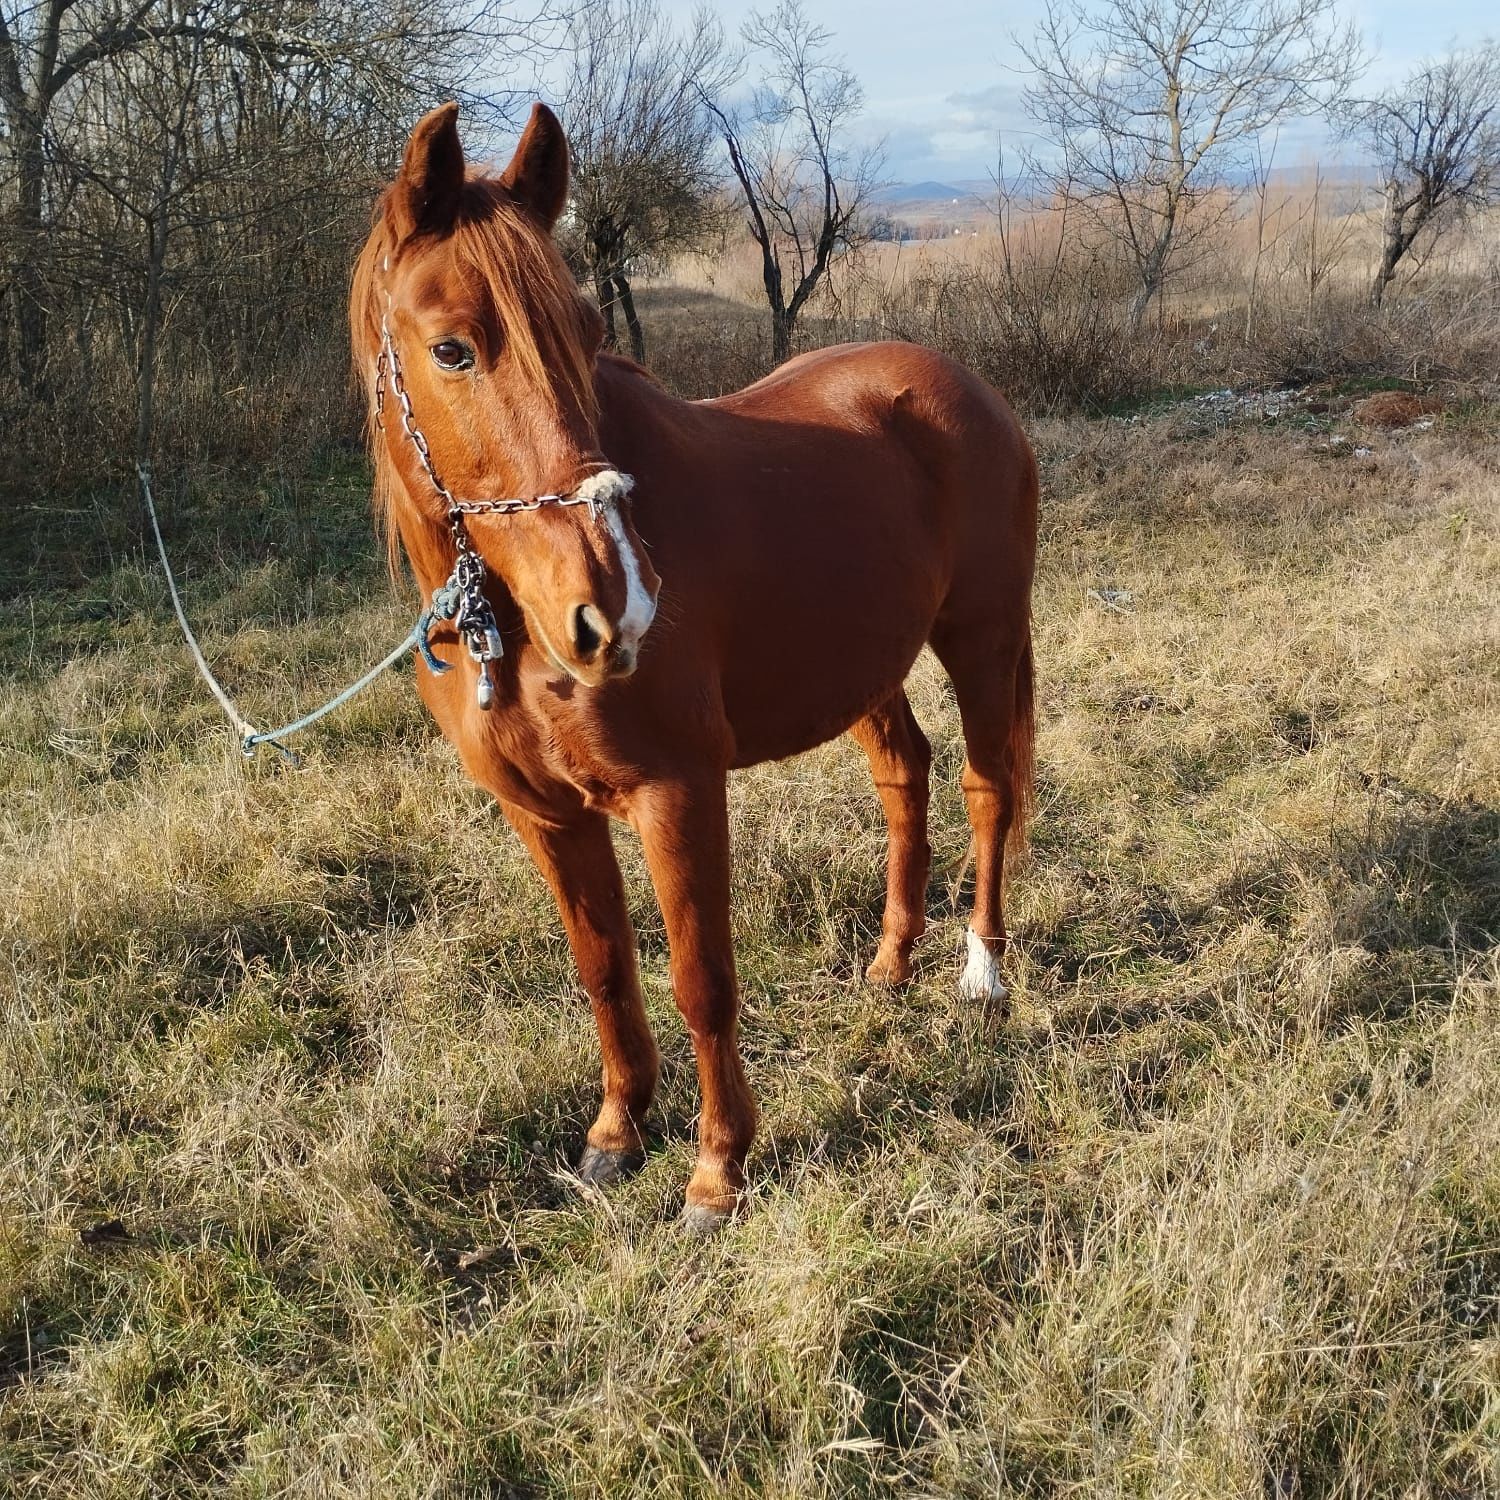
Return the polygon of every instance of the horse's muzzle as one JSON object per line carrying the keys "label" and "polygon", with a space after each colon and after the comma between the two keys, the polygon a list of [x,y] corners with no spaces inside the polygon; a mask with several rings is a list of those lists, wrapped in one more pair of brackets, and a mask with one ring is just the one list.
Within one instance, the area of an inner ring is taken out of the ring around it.
{"label": "horse's muzzle", "polygon": [[610,623],[599,609],[589,601],[574,606],[568,613],[569,645],[573,663],[565,663],[571,673],[585,682],[596,683],[611,678],[628,676],[635,670],[642,631]]}

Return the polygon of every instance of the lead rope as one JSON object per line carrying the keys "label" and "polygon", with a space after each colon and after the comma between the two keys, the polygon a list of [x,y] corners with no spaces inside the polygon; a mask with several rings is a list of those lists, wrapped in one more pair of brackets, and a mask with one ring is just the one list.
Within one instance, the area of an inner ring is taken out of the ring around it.
{"label": "lead rope", "polygon": [[426,614],[390,653],[351,685],[318,708],[277,729],[259,732],[242,714],[212,672],[187,619],[163,539],[153,495],[149,467],[137,463],[139,483],[176,617],[198,670],[229,720],[240,734],[241,753],[252,758],[259,745],[269,745],[293,766],[300,768],[302,759],[280,741],[292,734],[300,732],[356,696],[416,646],[429,656],[425,635],[420,634]]}

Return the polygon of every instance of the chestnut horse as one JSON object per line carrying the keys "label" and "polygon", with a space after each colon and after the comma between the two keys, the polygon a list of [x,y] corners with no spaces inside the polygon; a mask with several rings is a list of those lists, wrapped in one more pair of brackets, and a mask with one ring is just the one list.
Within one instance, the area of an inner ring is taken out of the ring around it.
{"label": "chestnut horse", "polygon": [[669,937],[671,982],[695,1049],[701,1092],[697,1162],[686,1191],[686,1221],[709,1228],[735,1207],[757,1118],[739,1055],[726,796],[728,770],[794,755],[849,730],[867,755],[890,832],[882,940],[867,975],[883,985],[905,982],[925,914],[929,749],[902,684],[928,642],[954,684],[967,754],[962,783],[974,840],[975,896],[959,990],[977,1004],[1003,1001],[1002,870],[1007,838],[1019,839],[1030,794],[1033,726],[1030,618],[1038,488],[1034,456],[1005,400],[972,373],[933,350],[891,342],[805,353],[738,394],[694,403],[671,396],[635,363],[601,351],[602,318],[580,293],[551,238],[569,187],[567,144],[556,117],[536,104],[508,168],[496,177],[467,172],[451,103],[418,123],[356,267],[350,312],[356,364],[371,396],[378,494],[423,591],[441,599],[418,689],[469,773],[492,793],[550,885],[599,1028],[604,1096],[578,1168],[584,1180],[604,1184],[639,1159],[659,1069],[608,819],[623,819],[638,833]]}

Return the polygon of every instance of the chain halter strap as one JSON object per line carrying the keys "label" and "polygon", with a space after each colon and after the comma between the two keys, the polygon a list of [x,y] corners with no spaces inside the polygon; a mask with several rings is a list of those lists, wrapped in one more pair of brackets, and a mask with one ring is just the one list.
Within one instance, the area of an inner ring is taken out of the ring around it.
{"label": "chain halter strap", "polygon": [[452,624],[478,666],[477,705],[487,711],[496,699],[492,665],[504,655],[497,619],[484,589],[487,568],[468,533],[464,517],[477,514],[506,515],[537,510],[545,506],[587,505],[594,520],[603,506],[626,497],[634,485],[631,477],[609,469],[593,475],[569,495],[546,494],[527,499],[493,499],[458,501],[437,472],[426,436],[416,422],[389,326],[389,292],[381,322],[381,343],[376,362],[374,398],[376,428],[385,432],[384,413],[387,379],[396,398],[404,434],[415,449],[426,477],[445,506],[457,557],[447,581],[434,590],[427,610],[419,619],[414,635],[427,667],[437,675],[452,669],[431,650],[430,635],[440,621]]}

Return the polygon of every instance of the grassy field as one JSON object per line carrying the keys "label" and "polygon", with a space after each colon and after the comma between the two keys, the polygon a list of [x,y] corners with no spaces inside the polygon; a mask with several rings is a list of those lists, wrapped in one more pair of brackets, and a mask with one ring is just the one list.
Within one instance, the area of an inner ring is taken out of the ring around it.
{"label": "grassy field", "polygon": [[[1360,434],[1340,418],[1227,421],[1191,404],[1130,419],[1038,423],[1045,478],[1038,626],[1040,803],[1032,856],[1011,885],[1013,1016],[1000,1025],[957,1000],[964,828],[955,712],[936,666],[918,663],[912,698],[936,746],[932,923],[911,989],[894,1000],[860,981],[878,930],[884,834],[861,756],[846,742],[735,779],[736,919],[749,1073],[764,1108],[747,1214],[707,1244],[674,1225],[690,1163],[695,1079],[638,850],[620,837],[665,1064],[657,1137],[644,1172],[607,1196],[582,1192],[568,1171],[595,1102],[596,1042],[545,892],[519,848],[424,719],[404,670],[308,740],[302,771],[242,760],[190,668],[123,492],[81,496],[63,517],[17,503],[5,517],[0,612],[0,1494],[7,1496],[1349,1496],[1500,1495],[1500,662],[1497,658],[1499,413],[1470,407],[1406,436]],[[316,701],[406,628],[367,524],[363,476],[348,457],[296,481],[202,475],[177,500],[170,534],[211,654],[254,718]]]}

